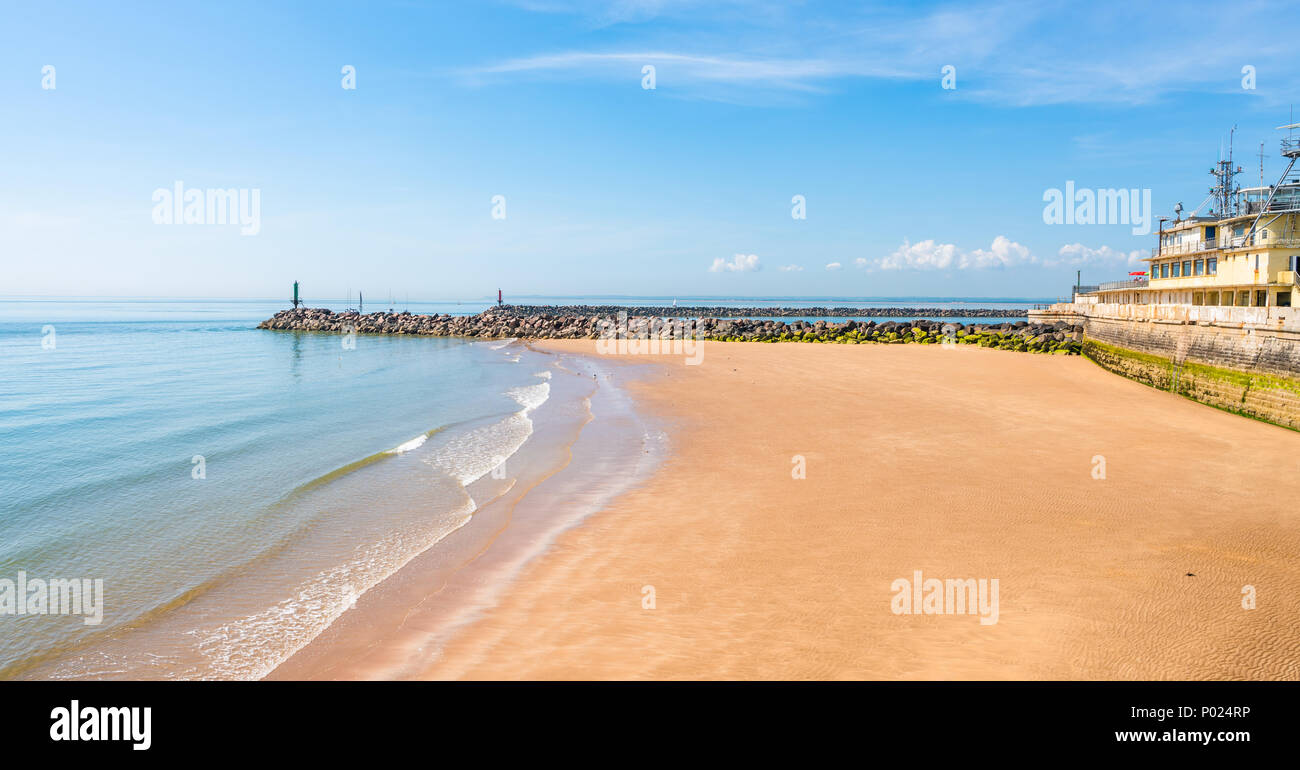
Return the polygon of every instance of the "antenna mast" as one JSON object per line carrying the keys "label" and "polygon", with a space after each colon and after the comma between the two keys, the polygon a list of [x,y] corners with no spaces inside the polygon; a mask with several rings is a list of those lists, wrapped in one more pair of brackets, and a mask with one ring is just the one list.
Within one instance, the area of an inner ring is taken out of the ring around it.
{"label": "antenna mast", "polygon": [[1226,160],[1219,160],[1210,172],[1217,182],[1209,191],[1211,196],[1214,201],[1217,215],[1221,219],[1236,215],[1236,197],[1240,187],[1234,187],[1234,177],[1241,171],[1233,166],[1233,137],[1236,128],[1235,124],[1230,133],[1228,156]]}

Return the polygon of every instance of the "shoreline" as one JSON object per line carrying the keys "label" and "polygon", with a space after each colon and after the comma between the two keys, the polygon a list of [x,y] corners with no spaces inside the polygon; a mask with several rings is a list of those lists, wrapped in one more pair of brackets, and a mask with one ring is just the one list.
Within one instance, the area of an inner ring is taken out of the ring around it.
{"label": "shoreline", "polygon": [[[550,447],[567,445],[565,433],[587,418],[582,406],[594,383],[555,368],[556,355],[529,350],[523,343],[475,341],[416,341],[393,339],[375,343],[371,353],[388,365],[393,355],[385,346],[395,344],[415,353],[421,366],[389,370],[416,388],[375,380],[379,394],[421,393],[423,397],[403,399],[415,419],[401,426],[383,423],[363,451],[346,444],[335,462],[322,463],[312,454],[314,466],[264,492],[265,503],[240,514],[252,521],[300,522],[282,535],[250,547],[208,579],[135,620],[95,630],[85,641],[50,650],[44,657],[21,659],[4,673],[7,679],[259,679],[293,657],[347,612],[349,605],[398,572],[413,558],[440,546],[474,518],[476,509],[512,494],[513,485],[531,485],[552,461]],[[473,371],[474,391],[460,389],[465,371]],[[437,425],[416,434],[413,425]]]}
{"label": "shoreline", "polygon": [[[494,602],[496,593],[510,584],[513,574],[546,549],[558,534],[600,509],[613,496],[642,481],[663,453],[649,423],[635,415],[616,380],[637,376],[637,368],[527,348],[552,357],[552,384],[567,391],[551,397],[548,412],[538,412],[535,434],[507,461],[510,484],[487,494],[468,521],[357,598],[356,602],[318,635],[264,676],[263,680],[406,678],[423,665],[422,660]],[[476,482],[468,489],[477,500],[483,487]],[[632,463],[619,455],[635,452]]]}

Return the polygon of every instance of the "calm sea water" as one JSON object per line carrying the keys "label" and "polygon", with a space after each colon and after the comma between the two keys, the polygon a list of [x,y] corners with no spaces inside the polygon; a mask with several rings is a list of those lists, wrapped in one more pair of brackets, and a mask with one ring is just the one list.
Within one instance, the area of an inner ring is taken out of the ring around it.
{"label": "calm sea water", "polygon": [[[472,507],[463,486],[489,471],[528,437],[528,412],[547,398],[546,363],[498,343],[360,336],[354,349],[343,349],[340,336],[267,332],[255,328],[279,303],[63,302],[5,302],[0,310],[0,578],[104,579],[107,612],[101,626],[87,626],[80,617],[0,616],[0,676],[93,648],[127,629],[148,626],[200,595],[227,589],[222,615],[190,639],[190,648],[206,646],[208,655],[188,656],[182,638],[160,671],[238,676],[257,673],[256,661],[232,661],[240,646],[259,642],[255,627],[220,626],[235,619],[232,604],[263,620],[269,635],[280,620],[312,613],[327,621],[334,601],[366,588],[406,557],[462,522]],[[139,664],[85,657],[48,675],[108,673]],[[350,470],[381,464],[386,477],[352,489]],[[280,557],[312,541],[313,554]]]}
{"label": "calm sea water", "polygon": [[[467,489],[480,489],[533,432],[533,414],[551,395],[552,360],[501,341],[360,336],[349,350],[337,335],[259,331],[256,324],[284,307],[284,302],[0,299],[0,580],[103,579],[104,622],[87,626],[82,617],[5,613],[0,594],[0,677],[256,678],[309,641],[363,592],[467,521],[477,505]],[[395,309],[426,313],[476,313],[490,304],[483,302],[394,302]],[[667,304],[672,298],[518,298],[520,304]],[[834,300],[832,304],[937,305],[937,300]],[[758,306],[759,300],[688,297],[686,302]],[[346,302],[311,302],[342,311]]]}

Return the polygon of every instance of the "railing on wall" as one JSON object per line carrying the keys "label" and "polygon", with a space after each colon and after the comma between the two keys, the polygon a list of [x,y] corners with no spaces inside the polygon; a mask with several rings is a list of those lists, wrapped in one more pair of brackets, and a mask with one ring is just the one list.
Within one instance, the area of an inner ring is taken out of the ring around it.
{"label": "railing on wall", "polygon": [[1300,331],[1300,308],[1280,307],[1240,307],[1172,305],[1144,305],[1105,303],[1056,303],[1044,312],[1067,313],[1122,320],[1149,320],[1226,324],[1279,328]]}
{"label": "railing on wall", "polygon": [[1151,257],[1162,257],[1175,256],[1213,250],[1220,248],[1217,242],[1212,240],[1200,240],[1166,244],[1151,248]]}
{"label": "railing on wall", "polygon": [[1300,248],[1300,238],[1290,237],[1277,237],[1265,238],[1258,233],[1247,238],[1245,234],[1220,236],[1217,240],[1202,240],[1168,244],[1151,248],[1151,257],[1169,257],[1187,255],[1200,252],[1251,246],[1258,246],[1262,248]]}
{"label": "railing on wall", "polygon": [[1149,285],[1146,277],[1137,277],[1132,279],[1127,280],[1104,282],[1099,285],[1098,290],[1118,290],[1138,288],[1145,288]]}

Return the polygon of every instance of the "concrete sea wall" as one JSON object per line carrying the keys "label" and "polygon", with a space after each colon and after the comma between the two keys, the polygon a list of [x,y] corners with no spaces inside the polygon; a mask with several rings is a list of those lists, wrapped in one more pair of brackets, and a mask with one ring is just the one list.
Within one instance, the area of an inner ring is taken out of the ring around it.
{"label": "concrete sea wall", "polygon": [[1110,314],[1086,306],[1066,304],[1030,314],[1037,321],[1065,320],[1084,324],[1083,354],[1104,368],[1131,379],[1223,409],[1294,429],[1300,429],[1300,330],[1275,318],[1256,323],[1195,320],[1167,320],[1152,317],[1134,318],[1132,314]]}

